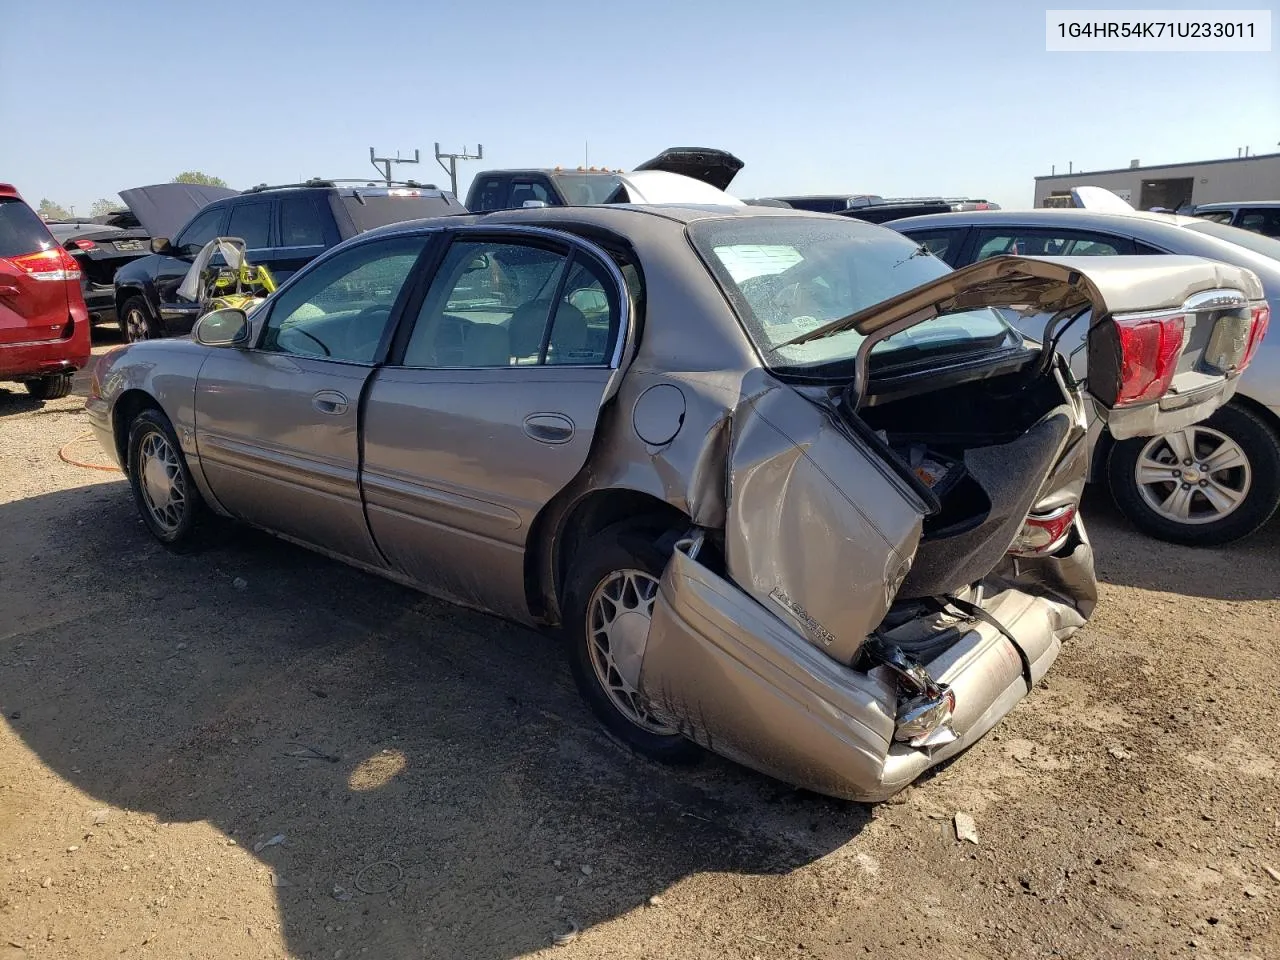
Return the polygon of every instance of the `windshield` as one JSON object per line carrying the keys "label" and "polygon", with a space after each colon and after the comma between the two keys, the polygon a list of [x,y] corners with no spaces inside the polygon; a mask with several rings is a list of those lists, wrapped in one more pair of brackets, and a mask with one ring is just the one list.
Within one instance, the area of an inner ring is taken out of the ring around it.
{"label": "windshield", "polygon": [[611,175],[584,173],[585,174],[554,174],[553,178],[567,204],[572,206],[606,204],[622,182],[617,176]]}
{"label": "windshield", "polygon": [[[720,284],[767,365],[777,368],[813,368],[854,358],[864,338],[852,329],[806,343],[780,346],[813,329],[866,308],[951,272],[951,268],[918,244],[891,230],[852,220],[760,216],[750,218],[696,221],[688,229],[695,246]],[[877,344],[872,352],[879,357],[900,350],[905,355],[985,349],[1017,341],[1010,325],[993,310],[981,309],[943,316],[923,322]]]}
{"label": "windshield", "polygon": [[1280,240],[1268,237],[1261,234],[1205,219],[1198,219],[1194,222],[1185,224],[1186,229],[1205,234],[1240,246],[1273,259],[1280,260]]}

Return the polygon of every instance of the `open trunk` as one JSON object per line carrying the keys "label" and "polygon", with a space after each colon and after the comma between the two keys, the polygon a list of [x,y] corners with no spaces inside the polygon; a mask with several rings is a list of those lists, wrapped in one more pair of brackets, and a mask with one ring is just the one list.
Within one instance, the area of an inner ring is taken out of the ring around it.
{"label": "open trunk", "polygon": [[1083,625],[1097,601],[1091,550],[1076,511],[1088,464],[1085,396],[1054,349],[1029,346],[877,376],[867,356],[878,341],[942,313],[987,305],[1034,309],[1059,322],[1092,311],[1089,340],[1092,398],[1118,425],[1179,419],[1223,403],[1248,357],[1250,303],[1262,292],[1253,275],[1203,261],[1122,267],[1008,259],[1006,263],[958,272],[805,336],[854,327],[864,334],[856,380],[844,388],[792,387],[762,375],[735,412],[727,468],[728,509],[724,530],[693,535],[679,547],[664,575],[640,672],[640,690],[662,719],[709,748],[801,786],[855,799],[883,799],[987,732],[1045,674],[1066,637]]}

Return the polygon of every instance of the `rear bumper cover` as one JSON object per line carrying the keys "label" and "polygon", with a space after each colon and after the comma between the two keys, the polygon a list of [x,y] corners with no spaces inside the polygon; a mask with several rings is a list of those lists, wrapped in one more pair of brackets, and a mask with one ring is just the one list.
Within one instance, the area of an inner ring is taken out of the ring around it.
{"label": "rear bumper cover", "polygon": [[[955,692],[954,728],[959,738],[943,747],[917,749],[893,740],[898,690],[883,667],[865,674],[833,660],[734,585],[678,549],[664,574],[641,669],[640,688],[659,716],[708,749],[800,787],[843,798],[872,802],[892,797],[930,767],[962,751],[989,731],[1044,675],[1059,654],[1062,642],[1082,626],[1092,607],[1092,551],[1081,527],[1072,549],[1032,576],[986,582],[983,609],[1016,641],[1016,645],[995,626],[980,621],[944,653],[926,665],[931,675]],[[1082,587],[1079,602],[1055,591]]]}
{"label": "rear bumper cover", "polygon": [[7,344],[0,344],[0,380],[30,379],[62,373],[69,373],[83,368],[89,363],[90,347],[87,317],[75,318],[71,335],[60,339]]}

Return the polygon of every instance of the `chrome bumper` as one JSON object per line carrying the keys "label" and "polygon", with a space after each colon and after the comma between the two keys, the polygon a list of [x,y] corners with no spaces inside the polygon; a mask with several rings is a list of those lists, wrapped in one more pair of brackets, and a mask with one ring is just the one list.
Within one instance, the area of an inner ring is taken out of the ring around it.
{"label": "chrome bumper", "polygon": [[[955,691],[954,741],[941,746],[916,748],[894,740],[898,692],[891,674],[883,667],[864,673],[836,662],[727,580],[678,549],[664,572],[641,668],[640,689],[659,716],[708,749],[797,786],[838,797],[873,802],[893,796],[930,767],[962,751],[990,730],[1044,675],[1059,654],[1062,642],[1083,624],[1085,617],[1072,602],[993,581],[981,608],[1017,642],[1016,646],[997,626],[980,621],[944,653],[925,665],[931,676]],[[1083,537],[1069,557],[1056,563],[1084,564],[1092,576],[1092,554]]]}

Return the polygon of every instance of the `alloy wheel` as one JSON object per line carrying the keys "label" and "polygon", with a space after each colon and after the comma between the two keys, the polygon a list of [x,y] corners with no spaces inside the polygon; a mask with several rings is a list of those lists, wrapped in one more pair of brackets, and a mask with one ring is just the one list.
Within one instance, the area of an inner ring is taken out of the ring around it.
{"label": "alloy wheel", "polygon": [[1250,492],[1253,477],[1249,458],[1239,444],[1225,433],[1203,425],[1194,425],[1181,431],[1151,438],[1142,449],[1134,467],[1135,481],[1143,500],[1161,517],[1182,524],[1205,524],[1221,520],[1239,508]]}
{"label": "alloy wheel", "polygon": [[152,338],[148,322],[141,308],[134,306],[127,311],[125,317],[125,329],[126,337],[129,342],[136,342]]}
{"label": "alloy wheel", "polygon": [[143,498],[154,522],[167,533],[174,533],[181,524],[187,508],[185,477],[178,454],[165,435],[156,429],[145,434],[139,446],[139,471]]}
{"label": "alloy wheel", "polygon": [[658,721],[651,713],[637,689],[641,664],[659,584],[656,578],[640,570],[628,569],[613,572],[598,584],[588,603],[586,620],[587,640],[591,662],[598,681],[616,709],[635,725],[650,733],[667,736],[676,735],[678,731]]}

